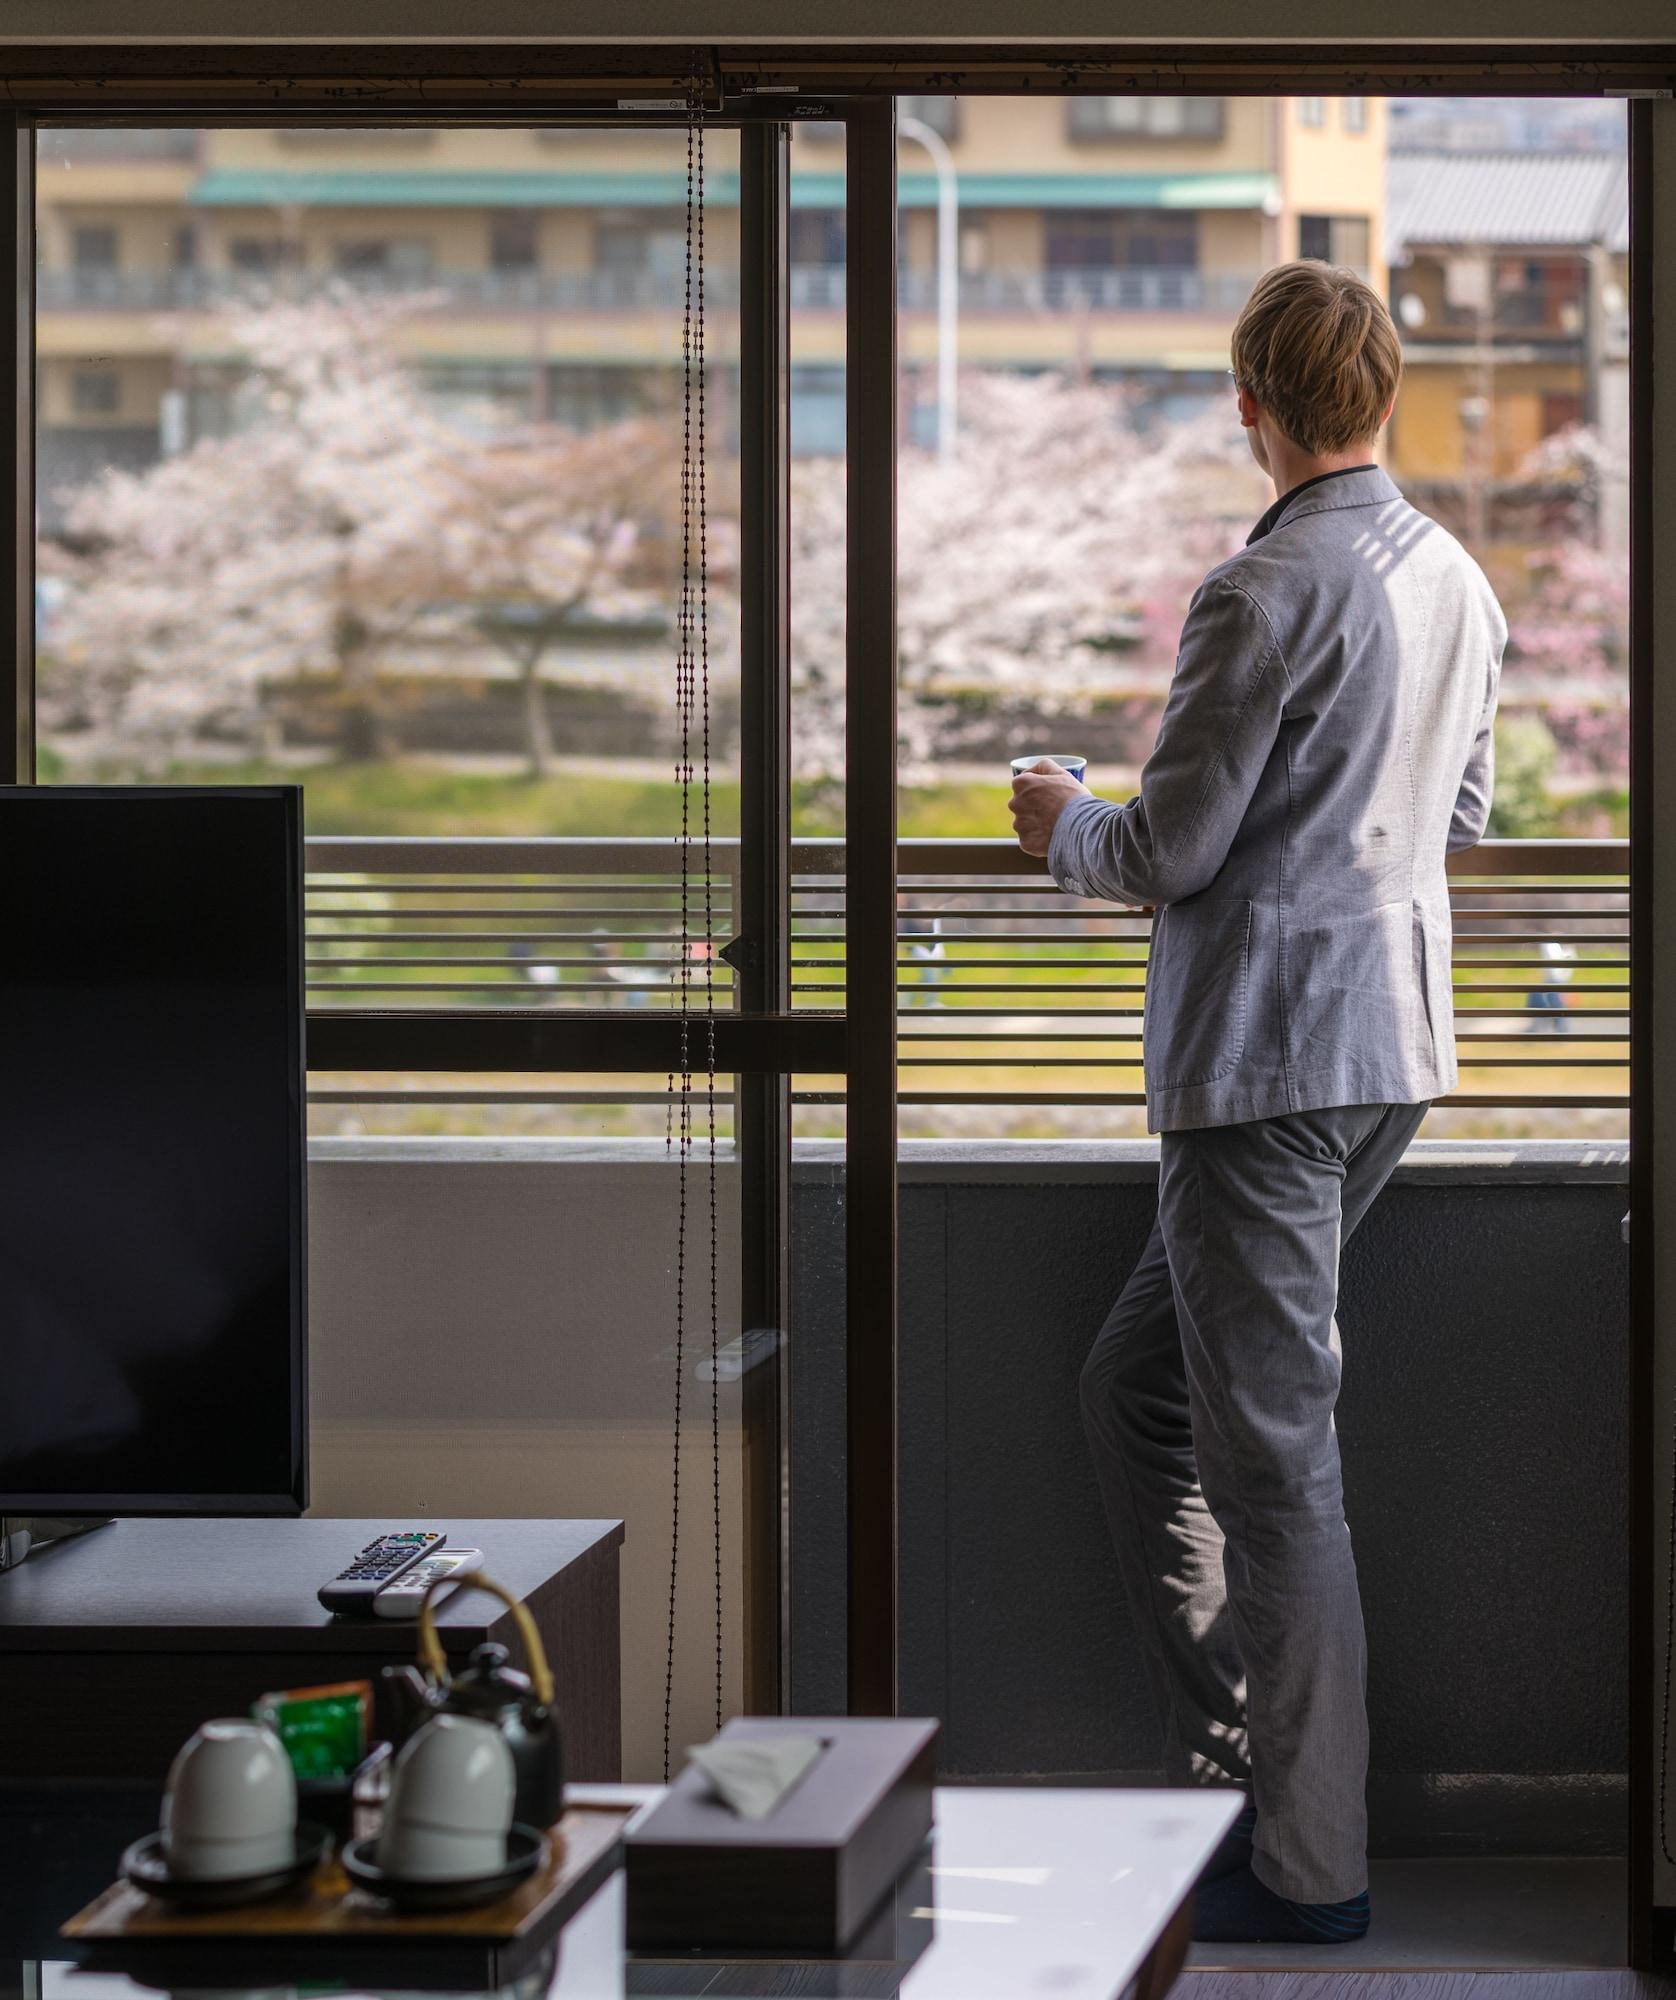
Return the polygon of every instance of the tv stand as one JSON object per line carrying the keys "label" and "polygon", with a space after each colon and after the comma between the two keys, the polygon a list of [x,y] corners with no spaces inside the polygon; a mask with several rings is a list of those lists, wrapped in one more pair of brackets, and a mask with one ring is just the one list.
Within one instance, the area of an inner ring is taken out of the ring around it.
{"label": "tv stand", "polygon": [[19,1567],[30,1555],[51,1545],[112,1525],[112,1517],[96,1517],[0,1516],[0,1572]]}
{"label": "tv stand", "polygon": [[[391,1519],[118,1519],[109,1533],[80,1538],[0,1579],[0,1807],[7,1781],[38,1784],[75,1778],[159,1788],[177,1749],[207,1717],[244,1715],[265,1691],[365,1679],[415,1658],[414,1626],[387,1618],[331,1618],[315,1591]],[[434,1521],[453,1544],[483,1549],[486,1570],[525,1604],[541,1633],[558,1686],[568,1772],[579,1781],[612,1782],[620,1778],[619,1520],[460,1519],[443,1516]],[[485,1594],[459,1592],[439,1608],[438,1637],[457,1667],[485,1639],[521,1649],[512,1612]],[[6,1829],[0,1813],[0,1853],[6,1852]]]}

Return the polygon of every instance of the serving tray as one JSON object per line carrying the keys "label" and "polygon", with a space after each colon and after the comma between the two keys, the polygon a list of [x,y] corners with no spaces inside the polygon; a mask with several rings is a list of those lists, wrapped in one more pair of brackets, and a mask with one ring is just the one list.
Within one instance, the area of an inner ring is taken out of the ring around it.
{"label": "serving tray", "polygon": [[329,1980],[457,1991],[498,1987],[518,1978],[535,1964],[568,1920],[618,1865],[623,1828],[634,1807],[572,1807],[550,1833],[548,1858],[530,1879],[493,1904],[466,1910],[403,1915],[352,1884],[333,1857],[291,1895],[238,1909],[193,1913],[173,1911],[124,1882],[113,1885],[63,1926],[60,1932],[85,1970],[120,1973],[145,1983],[173,1988]]}

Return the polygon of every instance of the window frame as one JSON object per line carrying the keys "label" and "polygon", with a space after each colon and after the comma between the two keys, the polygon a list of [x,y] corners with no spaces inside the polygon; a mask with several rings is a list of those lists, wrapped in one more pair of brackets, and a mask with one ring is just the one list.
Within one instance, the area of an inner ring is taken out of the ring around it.
{"label": "window frame", "polygon": [[[1636,919],[1631,939],[1632,1210],[1652,1223],[1630,1234],[1630,1724],[1630,1963],[1647,1967],[1663,1954],[1670,1911],[1655,1904],[1658,1612],[1663,1536],[1654,1532],[1655,1450],[1669,1452],[1656,1392],[1669,1386],[1655,1338],[1655,1316],[1671,1295],[1654,1257],[1659,1209],[1670,1207],[1670,1169],[1656,1166],[1655,1135],[1676,1120],[1676,1071],[1654,1057],[1676,1032],[1676,980],[1654,984],[1665,949],[1655,927],[1671,901],[1659,865],[1676,881],[1676,812],[1657,813],[1661,751],[1676,743],[1676,721],[1655,695],[1656,648],[1676,626],[1676,581],[1658,576],[1655,555],[1676,530],[1676,438],[1653,425],[1653,369],[1676,378],[1676,108],[1669,104],[1669,47],[1580,38],[1505,46],[1465,38],[1448,44],[1448,74],[1439,76],[1437,43],[1362,42],[1333,51],[1255,38],[1235,50],[1115,41],[1095,45],[1074,65],[1062,44],[894,48],[887,83],[935,90],[958,56],[966,89],[1155,89],[1161,76],[1186,93],[1233,88],[1289,96],[1309,85],[1335,95],[1372,86],[1382,94],[1618,93],[1630,97],[1631,653],[1632,783],[1647,809],[1636,813],[1630,838]],[[0,317],[0,364],[13,378],[8,447],[13,476],[0,482],[0,534],[11,553],[0,574],[12,644],[0,649],[0,782],[33,780],[33,420],[34,125],[81,112],[91,122],[160,125],[168,52],[134,45],[9,48],[10,100],[0,112],[0,256],[10,264],[16,311]],[[645,43],[613,48],[604,84],[585,48],[500,48],[494,78],[472,75],[478,52],[436,44],[401,49],[221,44],[180,65],[178,124],[221,114],[271,124],[289,115],[332,121],[347,78],[378,79],[384,106],[409,118],[492,115],[512,74],[528,83],[514,115],[527,124],[534,106],[613,103],[627,75],[664,94],[682,89],[689,52]],[[798,119],[823,88],[834,94],[818,108],[829,126],[846,122],[843,93],[880,90],[876,50],[806,43],[717,48],[713,58],[748,116],[762,116],[750,86],[799,80]],[[894,1163],[878,1159],[879,1123],[850,1166],[878,1176],[872,1198],[894,1191]],[[867,201],[852,200],[852,222],[884,225],[885,161],[879,157]],[[872,285],[873,319],[851,329],[882,344],[894,288]],[[890,488],[890,453],[876,437],[862,456],[867,474]],[[894,1352],[894,1327],[873,1331],[874,1365]],[[874,580],[890,577],[889,550],[875,545],[868,559]],[[890,1494],[891,1459],[872,1456],[866,1470]],[[634,1068],[646,1068],[656,1024],[645,1022]],[[851,1609],[856,1610],[856,1566],[873,1552],[851,1542]],[[853,1059],[864,1028],[854,1019],[839,1034]],[[863,1429],[849,1441],[877,1453],[881,1435]],[[877,660],[858,660],[869,689],[881,683]],[[893,1615],[868,1641],[894,1647]],[[873,1290],[890,1320],[895,1304],[882,1283]],[[528,1066],[563,1067],[557,1049]],[[875,827],[870,868],[882,880]],[[801,1062],[801,1047],[774,1052]]]}
{"label": "window frame", "polygon": [[[842,1073],[852,1092],[847,1151],[847,1347],[855,1465],[892,1459],[895,1451],[896,984],[895,457],[896,435],[896,137],[893,99],[875,97],[816,108],[847,129],[845,239],[869,246],[846,269],[846,448],[852,473],[884,503],[850,524],[848,562],[847,977],[843,1012],[792,1011],[790,963],[789,586],[789,121],[784,107],[718,106],[711,122],[740,132],[740,355],[742,856],[735,923],[749,946],[737,971],[738,1009],[716,1016],[716,1068],[736,1078],[736,1138],[741,1177],[740,1302],[744,1327],[786,1327],[789,1317],[791,1076]],[[310,1015],[307,1047],[311,1070],[578,1071],[666,1076],[683,1064],[677,1014],[329,1010]],[[0,782],[34,782],[33,547],[35,127],[67,122],[11,110],[11,220],[19,315],[11,355],[20,388],[12,439],[19,471],[12,515],[14,626],[20,637],[0,690],[17,731],[0,762]],[[780,1707],[789,1693],[786,1380],[778,1356],[746,1373],[743,1417],[748,1437],[746,1703],[753,1710]],[[893,1493],[860,1476],[849,1481],[848,1703],[856,1713],[889,1713],[897,1700]],[[223,124],[217,114],[100,111],[84,121],[102,127]],[[551,117],[521,104],[489,122],[527,127]],[[631,112],[568,122],[684,125]],[[247,122],[283,123],[282,110]]]}

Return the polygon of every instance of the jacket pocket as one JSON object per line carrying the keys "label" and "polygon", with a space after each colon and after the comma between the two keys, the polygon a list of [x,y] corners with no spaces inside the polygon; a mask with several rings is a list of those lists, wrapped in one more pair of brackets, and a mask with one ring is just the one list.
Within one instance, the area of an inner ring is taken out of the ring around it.
{"label": "jacket pocket", "polygon": [[1296,1077],[1332,1076],[1348,1086],[1382,1094],[1394,1089],[1410,1060],[1418,999],[1412,905],[1404,899],[1294,927],[1288,937],[1285,991],[1288,1066]]}
{"label": "jacket pocket", "polygon": [[1208,1084],[1228,1075],[1239,1064],[1245,1048],[1252,911],[1250,900],[1190,900],[1161,910],[1155,931],[1146,992],[1144,1059],[1154,1088],[1173,1089]]}

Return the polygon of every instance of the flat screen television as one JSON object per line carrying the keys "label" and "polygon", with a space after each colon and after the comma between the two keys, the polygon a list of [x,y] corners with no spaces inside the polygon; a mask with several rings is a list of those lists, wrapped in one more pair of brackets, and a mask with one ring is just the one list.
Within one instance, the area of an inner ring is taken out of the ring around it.
{"label": "flat screen television", "polygon": [[298,1514],[307,1502],[301,791],[292,787],[39,787],[0,787],[0,1515]]}

